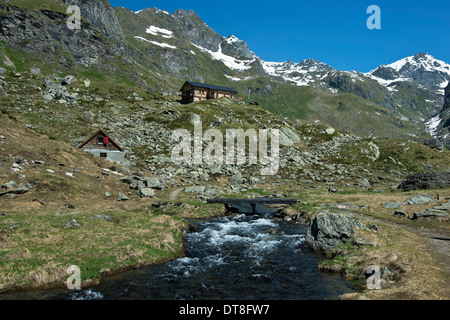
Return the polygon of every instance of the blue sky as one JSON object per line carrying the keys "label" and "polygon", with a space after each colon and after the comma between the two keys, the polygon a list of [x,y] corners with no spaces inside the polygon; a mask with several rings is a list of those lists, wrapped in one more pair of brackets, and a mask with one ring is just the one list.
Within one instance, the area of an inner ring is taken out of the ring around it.
{"label": "blue sky", "polygon": [[[388,64],[419,52],[429,53],[438,59],[450,63],[450,0],[430,0],[426,1],[410,0],[342,0],[338,1],[324,0],[299,1],[295,0],[259,1],[244,1],[240,0],[216,1],[197,0],[193,1],[143,0],[109,0],[113,6],[123,6],[135,11],[146,8],[155,7],[172,13],[178,9],[193,10],[214,30],[225,37],[232,34],[247,42],[250,49],[266,61],[283,61],[290,60],[297,62],[309,58],[317,59],[341,70],[355,70],[367,72],[382,64]],[[369,30],[365,24],[370,15],[365,12],[370,5],[378,5],[381,10],[381,29]]]}

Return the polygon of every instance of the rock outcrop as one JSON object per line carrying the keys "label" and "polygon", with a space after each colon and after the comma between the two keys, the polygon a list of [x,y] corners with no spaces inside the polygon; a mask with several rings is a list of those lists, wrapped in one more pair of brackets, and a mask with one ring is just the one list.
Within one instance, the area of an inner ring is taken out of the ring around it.
{"label": "rock outcrop", "polygon": [[436,172],[419,173],[410,175],[397,187],[405,191],[409,191],[419,189],[430,189],[445,188],[450,187],[450,172],[446,171]]}
{"label": "rock outcrop", "polygon": [[325,252],[343,243],[345,243],[356,237],[356,228],[364,229],[365,226],[353,218],[345,214],[339,213],[334,213],[327,211],[321,211],[312,222],[308,231],[303,245],[315,251],[320,251]]}

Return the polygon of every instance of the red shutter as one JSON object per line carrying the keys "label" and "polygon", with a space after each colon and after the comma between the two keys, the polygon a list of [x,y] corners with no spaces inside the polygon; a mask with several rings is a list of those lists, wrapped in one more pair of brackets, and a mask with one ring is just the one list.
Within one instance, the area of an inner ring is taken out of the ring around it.
{"label": "red shutter", "polygon": [[103,140],[103,144],[108,144],[109,140],[108,137],[104,137]]}

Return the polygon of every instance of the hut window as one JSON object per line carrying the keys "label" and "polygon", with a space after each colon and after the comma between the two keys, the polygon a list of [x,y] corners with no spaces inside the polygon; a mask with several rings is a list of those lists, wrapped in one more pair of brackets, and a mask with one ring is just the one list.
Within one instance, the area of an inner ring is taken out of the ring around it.
{"label": "hut window", "polygon": [[103,144],[103,137],[98,137],[98,144]]}
{"label": "hut window", "polygon": [[100,153],[100,157],[102,158],[106,158],[107,157],[107,153]]}

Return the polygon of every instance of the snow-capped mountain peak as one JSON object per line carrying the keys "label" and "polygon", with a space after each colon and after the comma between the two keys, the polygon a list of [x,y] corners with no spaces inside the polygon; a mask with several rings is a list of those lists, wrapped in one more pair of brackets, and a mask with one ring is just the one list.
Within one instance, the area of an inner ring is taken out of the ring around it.
{"label": "snow-capped mountain peak", "polygon": [[390,64],[381,66],[367,73],[366,76],[373,78],[384,85],[388,85],[396,81],[415,81],[421,85],[436,88],[442,94],[450,79],[450,65],[442,61],[435,58],[431,55],[427,53],[420,53],[407,57]]}

